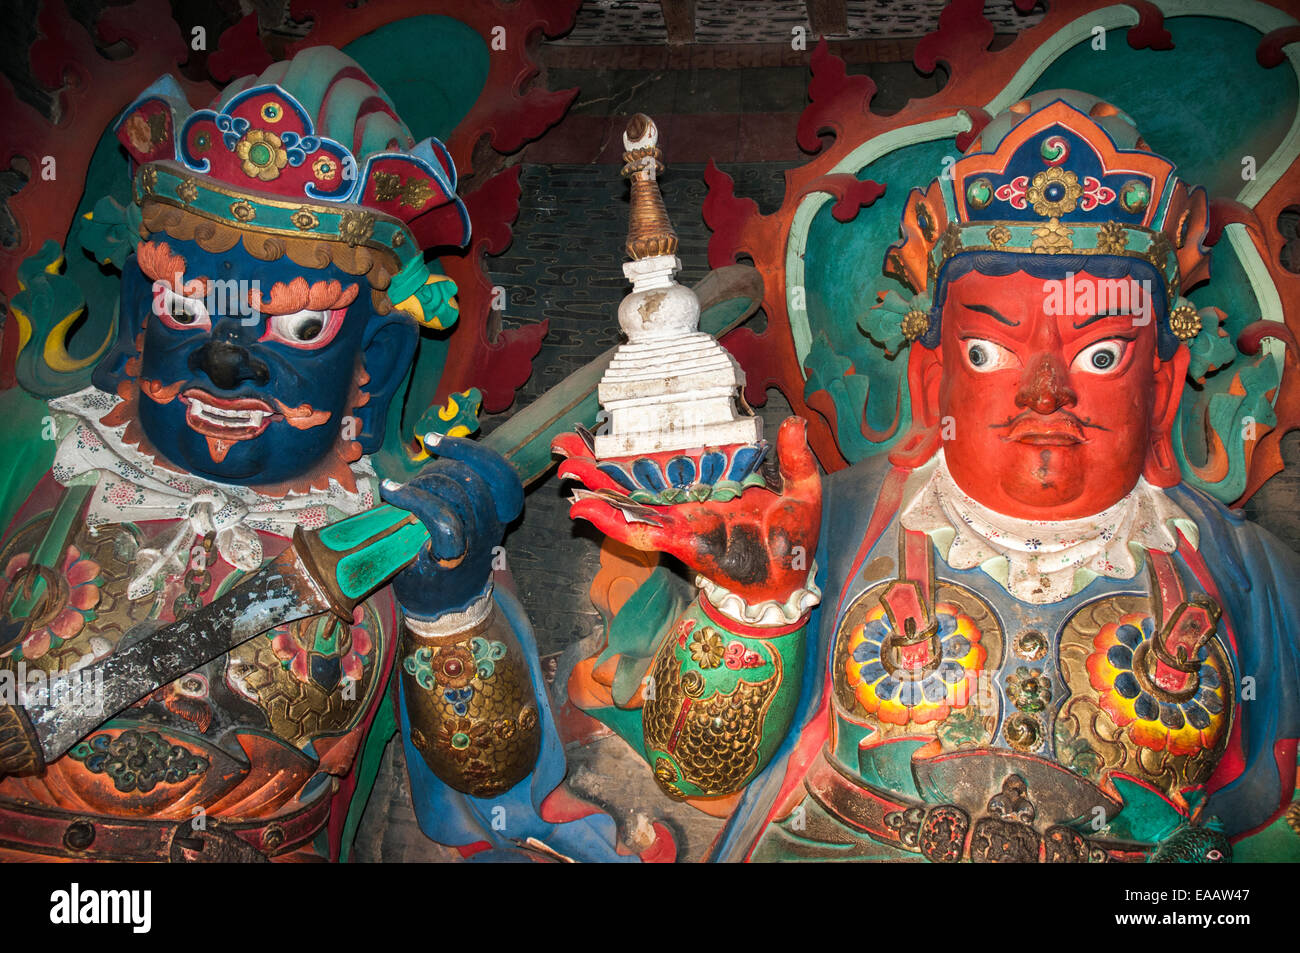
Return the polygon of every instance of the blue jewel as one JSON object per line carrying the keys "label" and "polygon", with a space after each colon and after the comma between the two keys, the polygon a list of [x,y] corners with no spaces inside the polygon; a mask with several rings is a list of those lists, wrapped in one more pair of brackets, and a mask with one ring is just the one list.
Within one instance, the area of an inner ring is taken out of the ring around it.
{"label": "blue jewel", "polygon": [[1132,649],[1136,648],[1138,644],[1142,641],[1142,633],[1134,626],[1126,623],[1118,627],[1116,631],[1116,636],[1120,642]]}
{"label": "blue jewel", "polygon": [[1117,676],[1114,682],[1114,688],[1123,698],[1131,700],[1138,697],[1141,693],[1140,685],[1131,671],[1124,671]]}
{"label": "blue jewel", "polygon": [[473,698],[474,691],[473,687],[467,687],[459,689],[448,689],[444,691],[444,697],[447,702],[453,705],[453,709],[457,715],[463,716],[467,713],[469,701]]}
{"label": "blue jewel", "polygon": [[1112,645],[1107,652],[1107,660],[1115,669],[1126,670],[1131,669],[1133,662],[1133,653],[1131,649],[1124,645]]}
{"label": "blue jewel", "polygon": [[1185,719],[1181,709],[1175,705],[1162,703],[1160,706],[1160,722],[1171,730],[1177,730],[1183,728],[1185,724]]}
{"label": "blue jewel", "polygon": [[1154,720],[1160,715],[1160,709],[1158,705],[1151,696],[1143,691],[1134,702],[1134,710],[1138,718],[1149,721]]}

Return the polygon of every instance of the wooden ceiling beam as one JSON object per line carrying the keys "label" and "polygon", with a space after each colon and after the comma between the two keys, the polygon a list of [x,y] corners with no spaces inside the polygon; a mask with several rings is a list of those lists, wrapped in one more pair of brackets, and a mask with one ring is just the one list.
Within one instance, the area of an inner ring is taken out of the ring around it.
{"label": "wooden ceiling beam", "polygon": [[848,35],[846,0],[805,0],[810,26],[813,34],[820,36]]}
{"label": "wooden ceiling beam", "polygon": [[695,0],[659,0],[667,31],[669,45],[693,44],[695,35],[695,20],[696,4]]}

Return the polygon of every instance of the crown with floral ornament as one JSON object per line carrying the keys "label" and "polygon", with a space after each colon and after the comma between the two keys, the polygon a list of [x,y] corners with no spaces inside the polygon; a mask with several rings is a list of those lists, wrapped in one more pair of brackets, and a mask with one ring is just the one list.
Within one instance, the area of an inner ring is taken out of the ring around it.
{"label": "crown with floral ornament", "polygon": [[[1152,152],[1129,116],[1103,100],[1073,91],[1049,91],[1019,101],[989,122],[961,159],[923,191],[915,188],[908,199],[900,226],[901,239],[887,249],[883,270],[928,302],[945,262],[966,253],[1102,255],[1137,258],[1153,266],[1163,279],[1169,305],[1168,328],[1179,341],[1195,337],[1201,330],[1200,316],[1179,294],[1209,276],[1208,258],[1202,243],[1208,228],[1205,189],[1189,187],[1174,175],[1174,164]],[[929,308],[917,305],[901,317],[903,336],[933,346]]]}
{"label": "crown with floral ornament", "polygon": [[230,84],[209,108],[192,111],[174,78],[168,75],[151,85],[120,117],[114,130],[136,163],[133,193],[138,206],[154,201],[240,229],[297,237],[311,237],[388,250],[400,264],[386,292],[394,307],[433,327],[449,326],[455,319],[454,283],[441,274],[431,274],[424,261],[424,248],[465,245],[470,236],[470,216],[456,192],[456,168],[443,143],[432,137],[416,143],[383,90],[350,58],[332,47],[315,47]]}

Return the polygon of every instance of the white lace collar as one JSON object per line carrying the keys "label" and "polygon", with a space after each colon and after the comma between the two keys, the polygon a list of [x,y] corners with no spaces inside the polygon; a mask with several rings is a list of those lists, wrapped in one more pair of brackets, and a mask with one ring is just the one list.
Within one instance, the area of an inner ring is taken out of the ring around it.
{"label": "white lace collar", "polygon": [[252,487],[212,482],[156,464],[154,456],[124,441],[125,425],[109,426],[101,418],[123,401],[114,395],[93,387],[48,401],[58,424],[59,443],[51,473],[60,485],[94,485],[86,516],[88,526],[152,520],[185,520],[173,539],[158,549],[142,551],[142,566],[128,588],[131,599],[151,593],[165,574],[182,570],[189,550],[184,543],[213,531],[219,556],[240,569],[256,570],[263,560],[257,530],[289,538],[296,527],[319,528],[374,506],[375,474],[367,456],[350,465],[358,489],[353,493],[331,478],[327,489],[314,489],[277,496],[264,495]]}
{"label": "white lace collar", "polygon": [[971,498],[953,481],[941,449],[931,461],[913,472],[905,485],[899,521],[903,528],[927,533],[950,566],[957,569],[981,568],[1019,600],[1036,605],[1060,601],[1078,592],[1099,576],[1131,580],[1141,568],[1145,549],[1172,553],[1178,546],[1177,530],[1181,530],[1194,548],[1200,541],[1196,523],[1160,489],[1140,478],[1133,490],[1116,504],[1090,517],[1058,521],[1019,519],[994,512]]}

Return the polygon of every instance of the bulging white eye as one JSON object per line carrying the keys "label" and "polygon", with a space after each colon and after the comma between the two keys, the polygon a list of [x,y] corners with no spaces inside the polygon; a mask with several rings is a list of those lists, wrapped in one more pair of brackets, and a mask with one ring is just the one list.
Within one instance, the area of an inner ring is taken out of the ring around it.
{"label": "bulging white eye", "polygon": [[971,368],[978,372],[988,372],[1004,369],[1013,365],[1015,359],[1013,354],[1001,346],[990,341],[970,338],[964,340],[961,344],[966,361]]}
{"label": "bulging white eye", "polygon": [[1125,352],[1126,342],[1118,339],[1111,339],[1091,345],[1078,354],[1073,363],[1074,369],[1093,374],[1107,374],[1116,370],[1120,364]]}
{"label": "bulging white eye", "polygon": [[170,327],[180,329],[203,328],[210,327],[210,317],[202,300],[181,295],[165,285],[156,285],[155,312]]}
{"label": "bulging white eye", "polygon": [[289,314],[272,316],[270,322],[273,335],[289,343],[302,344],[310,344],[318,342],[326,328],[329,316],[327,312],[308,310],[304,310]]}

